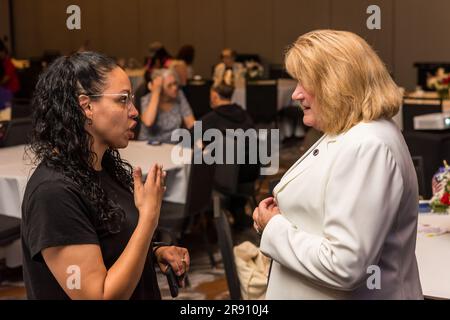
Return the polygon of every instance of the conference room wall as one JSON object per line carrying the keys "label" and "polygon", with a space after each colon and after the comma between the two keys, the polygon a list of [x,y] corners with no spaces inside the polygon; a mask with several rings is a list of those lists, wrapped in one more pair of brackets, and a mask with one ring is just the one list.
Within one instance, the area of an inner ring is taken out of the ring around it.
{"label": "conference room wall", "polygon": [[[242,53],[259,53],[266,63],[282,63],[285,48],[301,34],[319,28],[332,28],[349,30],[359,34],[368,40],[380,55],[400,85],[413,89],[416,79],[415,70],[412,65],[415,61],[423,60],[427,61],[448,60],[450,45],[445,25],[450,7],[449,0],[376,0],[244,0],[126,0],[14,0],[16,55],[20,57],[38,56],[46,49],[57,49],[64,53],[76,50],[84,41],[89,39],[93,50],[105,52],[116,57],[135,57],[141,60],[147,53],[148,44],[159,39],[173,55],[182,44],[192,44],[197,48],[195,66],[196,73],[206,77],[210,76],[212,65],[217,62],[220,50],[225,47],[231,47]],[[382,30],[368,30],[366,26],[366,8],[372,4],[380,5],[382,12]],[[67,30],[66,25],[66,7],[74,3],[81,7],[81,30]]]}
{"label": "conference room wall", "polygon": [[394,59],[397,81],[408,88],[414,89],[417,77],[416,70],[412,65],[416,62],[450,62],[450,38],[449,34],[450,30],[449,25],[450,1],[446,0],[395,0],[395,26]]}
{"label": "conference room wall", "polygon": [[9,49],[11,44],[10,42],[11,36],[9,14],[9,1],[7,0],[0,0],[0,39],[3,40],[6,45],[7,45]]}
{"label": "conference room wall", "polygon": [[[393,15],[394,9],[392,4],[396,1],[388,0],[377,1],[369,0],[333,0],[331,4],[331,29],[348,30],[358,34],[368,41],[381,57],[391,73],[394,73],[395,69],[393,58],[393,28],[394,24],[393,19]],[[379,5],[381,12],[381,30],[369,30],[367,27],[367,19],[369,15],[365,14],[368,7],[373,4]]]}

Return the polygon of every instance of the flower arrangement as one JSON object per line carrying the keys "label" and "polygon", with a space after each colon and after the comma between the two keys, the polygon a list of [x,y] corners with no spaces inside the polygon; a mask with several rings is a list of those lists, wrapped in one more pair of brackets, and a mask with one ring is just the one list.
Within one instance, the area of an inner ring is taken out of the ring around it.
{"label": "flower arrangement", "polygon": [[450,74],[445,72],[444,68],[439,68],[434,76],[428,76],[427,80],[427,84],[428,88],[436,90],[436,91],[441,99],[449,99],[450,79]]}
{"label": "flower arrangement", "polygon": [[263,76],[264,70],[263,66],[259,63],[255,61],[251,60],[245,62],[246,78],[249,80],[254,80],[261,79]]}
{"label": "flower arrangement", "polygon": [[438,172],[434,175],[432,183],[433,192],[433,196],[430,202],[432,211],[435,213],[442,213],[440,214],[450,213],[450,167],[445,160],[444,163],[444,167],[441,167]]}

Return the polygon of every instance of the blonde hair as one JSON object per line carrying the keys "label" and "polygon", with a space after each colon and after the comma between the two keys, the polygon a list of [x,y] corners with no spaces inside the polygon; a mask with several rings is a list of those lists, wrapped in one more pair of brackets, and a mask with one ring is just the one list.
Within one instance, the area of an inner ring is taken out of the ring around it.
{"label": "blonde hair", "polygon": [[315,96],[317,106],[319,110],[317,117],[320,129],[329,134],[338,134],[346,131],[361,121],[366,122],[383,118],[391,119],[397,113],[402,102],[402,95],[399,89],[392,79],[382,61],[365,40],[352,32],[329,30],[316,30],[300,36],[288,49],[286,53],[285,62],[288,73],[302,85],[306,91]]}

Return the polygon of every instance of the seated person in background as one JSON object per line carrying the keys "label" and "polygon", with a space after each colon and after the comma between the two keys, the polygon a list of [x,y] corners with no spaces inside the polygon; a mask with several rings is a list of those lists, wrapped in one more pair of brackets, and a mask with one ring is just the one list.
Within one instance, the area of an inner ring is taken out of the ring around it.
{"label": "seated person in background", "polygon": [[0,63],[3,69],[3,73],[0,79],[0,86],[5,89],[10,91],[13,95],[19,91],[20,87],[18,76],[16,70],[8,53],[8,50],[5,44],[0,39]]}
{"label": "seated person in background", "polygon": [[[11,104],[12,98],[13,96],[11,91],[7,89],[2,86],[0,86],[0,121],[7,121],[11,120]],[[4,76],[4,68],[2,64],[0,64],[0,78],[1,80]]]}
{"label": "seated person in background", "polygon": [[253,121],[247,112],[240,106],[232,102],[231,100],[235,87],[222,83],[218,85],[213,85],[210,92],[210,100],[212,111],[205,115],[201,118],[203,131],[212,128],[218,129],[224,133],[226,129],[241,129],[246,130],[254,127]]}
{"label": "seated person in background", "polygon": [[[234,91],[234,87],[222,83],[211,88],[210,97],[212,111],[202,117],[200,120],[202,124],[202,131],[204,132],[209,129],[217,129],[221,131],[225,138],[226,129],[241,129],[246,130],[254,128],[253,121],[247,112],[240,106],[231,102],[231,98]],[[236,195],[230,196],[230,202],[227,209],[233,214],[235,222],[233,226],[237,229],[242,229],[253,226],[253,222],[249,215],[246,215],[245,210],[246,198]],[[259,177],[259,164],[249,164],[249,152],[248,143],[247,141],[245,147],[246,159],[246,163],[240,165],[238,183],[252,183]],[[202,143],[207,145],[207,141]]]}
{"label": "seated person in background", "polygon": [[141,127],[139,136],[139,140],[148,140],[159,141],[165,143],[176,143],[177,141],[171,141],[171,135],[173,131],[181,127],[182,123],[188,130],[192,127],[195,121],[191,108],[184,94],[179,90],[177,78],[175,72],[169,69],[160,69],[154,71],[152,75],[153,81],[148,84],[148,87],[151,92],[143,97],[141,101]]}
{"label": "seated person in background", "polygon": [[214,71],[213,78],[214,82],[214,86],[224,83],[228,85],[236,86],[240,86],[244,85],[245,81],[245,68],[241,63],[235,62],[236,54],[233,50],[227,48],[222,50],[221,57],[222,62],[216,65]]}

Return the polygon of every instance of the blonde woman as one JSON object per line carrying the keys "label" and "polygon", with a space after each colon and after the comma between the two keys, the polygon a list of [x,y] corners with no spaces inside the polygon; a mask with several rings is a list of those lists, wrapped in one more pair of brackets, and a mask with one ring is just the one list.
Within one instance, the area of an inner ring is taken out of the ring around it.
{"label": "blonde woman", "polygon": [[299,103],[304,112],[303,123],[324,132],[324,136],[289,169],[274,190],[274,197],[263,200],[253,214],[255,228],[262,233],[261,251],[273,259],[266,298],[271,299],[423,299],[415,253],[418,204],[417,178],[408,149],[400,131],[391,119],[399,110],[401,95],[382,62],[369,45],[360,37],[350,32],[320,30],[305,34],[297,39],[286,54],[286,69],[299,82],[292,96]]}

